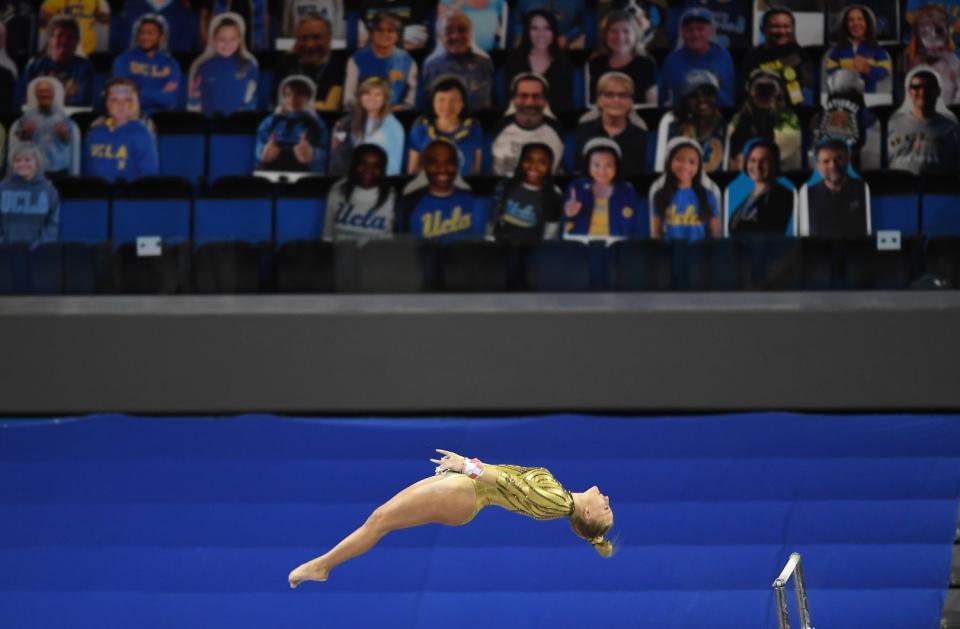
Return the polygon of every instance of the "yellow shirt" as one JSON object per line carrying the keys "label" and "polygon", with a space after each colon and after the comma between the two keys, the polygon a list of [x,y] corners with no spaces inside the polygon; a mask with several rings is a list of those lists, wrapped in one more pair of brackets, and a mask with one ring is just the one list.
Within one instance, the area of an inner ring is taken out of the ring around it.
{"label": "yellow shirt", "polygon": [[588,233],[589,236],[610,237],[609,216],[609,206],[608,199],[594,196],[594,205]]}
{"label": "yellow shirt", "polygon": [[573,497],[551,474],[547,469],[539,467],[521,467],[513,465],[493,465],[485,464],[485,475],[496,469],[499,473],[496,485],[491,485],[475,480],[476,499],[474,515],[485,506],[493,505],[540,520],[556,519],[569,516],[573,510]]}

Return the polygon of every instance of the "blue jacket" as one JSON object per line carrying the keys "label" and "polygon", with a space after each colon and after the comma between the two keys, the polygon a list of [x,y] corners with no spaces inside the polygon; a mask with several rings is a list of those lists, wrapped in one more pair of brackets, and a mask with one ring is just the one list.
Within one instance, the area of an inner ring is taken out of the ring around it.
{"label": "blue jacket", "polygon": [[132,120],[119,127],[115,127],[111,119],[91,127],[84,142],[83,161],[83,175],[88,176],[99,177],[112,182],[121,178],[131,181],[144,176],[156,175],[159,171],[157,146],[155,138],[142,121]]}
{"label": "blue jacket", "polygon": [[[608,200],[610,237],[625,237],[640,234],[643,224],[650,220],[647,215],[640,216],[640,201],[637,196],[633,185],[627,182],[615,182],[613,192]],[[564,202],[570,197],[570,191],[575,189],[578,201],[583,205],[574,218],[565,217],[564,234],[585,236],[589,235],[590,226],[594,208],[594,195],[592,189],[593,181],[589,178],[578,178],[569,184],[564,196]]]}
{"label": "blue jacket", "polygon": [[254,110],[256,106],[256,95],[259,70],[255,60],[247,58],[242,68],[235,56],[226,57],[215,55],[198,59],[190,77],[191,81],[199,82],[198,91],[190,96],[188,103],[190,109],[198,109],[206,115],[221,113],[225,115],[238,111]]}
{"label": "blue jacket", "polygon": [[118,56],[113,63],[113,76],[131,78],[137,83],[141,108],[145,116],[160,111],[171,110],[176,107],[179,89],[164,92],[163,88],[171,81],[179,87],[181,76],[179,64],[170,55],[158,50],[152,58],[140,48],[134,48]]}

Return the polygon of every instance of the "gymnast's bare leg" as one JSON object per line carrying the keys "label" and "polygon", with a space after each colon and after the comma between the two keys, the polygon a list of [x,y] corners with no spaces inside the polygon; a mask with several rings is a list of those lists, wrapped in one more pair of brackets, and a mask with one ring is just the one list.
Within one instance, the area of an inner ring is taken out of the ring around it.
{"label": "gymnast's bare leg", "polygon": [[303,580],[326,581],[332,569],[344,562],[367,552],[385,535],[392,531],[432,523],[456,526],[469,521],[474,511],[476,493],[472,479],[458,475],[451,475],[446,477],[436,476],[424,479],[404,489],[374,511],[361,526],[346,537],[328,552],[299,566],[290,573],[288,578],[291,588],[296,588]]}

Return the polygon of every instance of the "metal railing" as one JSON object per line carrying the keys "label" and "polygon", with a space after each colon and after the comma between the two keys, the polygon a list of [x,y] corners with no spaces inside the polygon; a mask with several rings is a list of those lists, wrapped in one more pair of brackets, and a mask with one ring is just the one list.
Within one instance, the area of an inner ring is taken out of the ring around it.
{"label": "metal railing", "polygon": [[790,629],[790,624],[786,592],[787,584],[793,575],[796,594],[798,612],[800,619],[800,629],[813,629],[811,624],[806,591],[802,572],[801,557],[799,553],[792,553],[782,572],[774,581],[772,585],[776,595],[779,626],[779,629]]}

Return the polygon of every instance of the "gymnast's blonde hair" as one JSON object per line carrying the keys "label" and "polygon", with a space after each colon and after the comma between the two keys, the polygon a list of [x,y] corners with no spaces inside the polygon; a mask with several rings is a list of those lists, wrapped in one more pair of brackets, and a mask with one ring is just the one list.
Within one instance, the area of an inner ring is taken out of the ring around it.
{"label": "gymnast's blonde hair", "polygon": [[588,522],[576,514],[572,514],[569,519],[570,525],[573,531],[580,537],[592,545],[599,554],[605,558],[611,557],[614,552],[614,542],[604,536],[611,529],[612,524],[603,524],[593,521]]}

